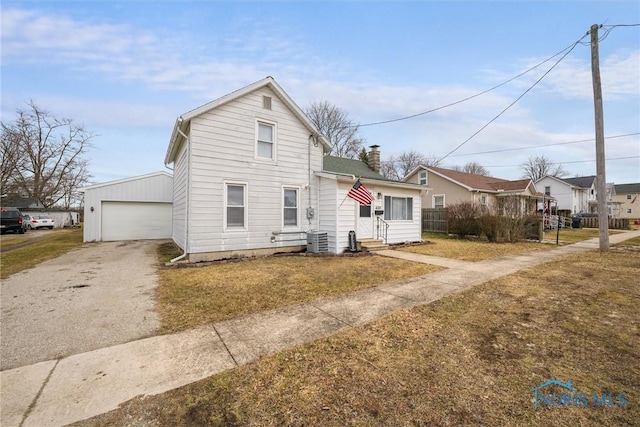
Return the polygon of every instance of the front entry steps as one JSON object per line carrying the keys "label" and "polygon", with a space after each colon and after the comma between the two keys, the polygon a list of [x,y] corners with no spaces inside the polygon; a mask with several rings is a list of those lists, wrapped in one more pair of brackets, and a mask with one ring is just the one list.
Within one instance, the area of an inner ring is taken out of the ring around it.
{"label": "front entry steps", "polygon": [[383,243],[383,240],[379,239],[360,239],[357,243],[360,248],[364,251],[370,251],[384,250],[389,248],[388,244]]}

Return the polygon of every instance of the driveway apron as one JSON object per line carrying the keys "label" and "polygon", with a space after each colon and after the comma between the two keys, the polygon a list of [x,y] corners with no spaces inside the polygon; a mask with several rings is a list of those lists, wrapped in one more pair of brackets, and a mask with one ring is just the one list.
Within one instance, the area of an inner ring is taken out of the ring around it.
{"label": "driveway apron", "polygon": [[72,355],[135,340],[153,335],[159,327],[158,315],[154,310],[153,294],[157,284],[155,248],[158,242],[150,241],[130,241],[87,244],[62,256],[11,276],[2,282],[0,296],[1,321],[0,369],[4,370]]}

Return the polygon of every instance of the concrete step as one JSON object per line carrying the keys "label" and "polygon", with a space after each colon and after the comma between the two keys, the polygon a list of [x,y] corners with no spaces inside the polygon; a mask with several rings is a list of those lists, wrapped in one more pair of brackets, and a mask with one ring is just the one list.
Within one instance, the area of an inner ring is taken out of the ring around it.
{"label": "concrete step", "polygon": [[362,239],[357,241],[362,250],[367,251],[371,251],[384,250],[390,247],[380,239]]}

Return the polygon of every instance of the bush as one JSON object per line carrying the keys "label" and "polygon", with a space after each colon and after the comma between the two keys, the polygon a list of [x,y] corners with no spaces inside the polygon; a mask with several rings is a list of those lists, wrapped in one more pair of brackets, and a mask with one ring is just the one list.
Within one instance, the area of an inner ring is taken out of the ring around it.
{"label": "bush", "polygon": [[456,235],[460,238],[470,235],[480,236],[481,230],[477,221],[477,218],[481,216],[483,212],[483,206],[470,202],[460,202],[456,204],[449,205],[447,209],[447,219],[449,232]]}

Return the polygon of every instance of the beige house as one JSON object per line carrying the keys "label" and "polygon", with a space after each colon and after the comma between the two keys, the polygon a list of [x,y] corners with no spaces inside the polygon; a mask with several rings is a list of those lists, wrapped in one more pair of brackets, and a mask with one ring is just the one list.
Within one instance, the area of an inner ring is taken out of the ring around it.
{"label": "beige house", "polygon": [[614,187],[614,191],[611,197],[614,203],[616,201],[616,208],[618,215],[614,217],[633,219],[640,219],[640,183],[632,183],[630,184],[616,184]]}
{"label": "beige house", "polygon": [[538,192],[533,182],[529,179],[511,181],[493,177],[471,174],[454,170],[437,167],[430,167],[420,165],[403,178],[405,182],[423,185],[429,189],[422,196],[422,208],[444,208],[449,205],[464,202],[472,202],[487,206],[500,208],[507,196],[517,196],[519,202],[517,208],[520,215],[532,214],[536,212],[538,200],[542,201],[543,195]]}

